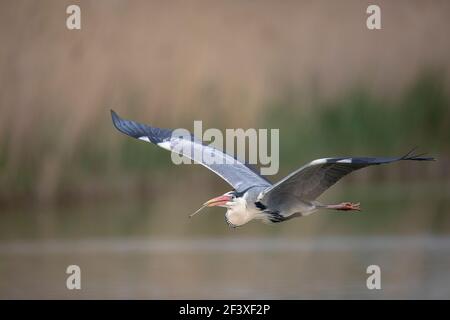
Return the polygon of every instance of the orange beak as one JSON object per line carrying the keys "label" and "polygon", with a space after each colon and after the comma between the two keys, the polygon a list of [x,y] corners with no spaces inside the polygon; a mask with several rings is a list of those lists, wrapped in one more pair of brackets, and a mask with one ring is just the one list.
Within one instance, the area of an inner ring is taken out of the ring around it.
{"label": "orange beak", "polygon": [[210,207],[217,206],[223,206],[232,199],[232,197],[228,195],[223,195],[209,200],[202,205],[204,206]]}

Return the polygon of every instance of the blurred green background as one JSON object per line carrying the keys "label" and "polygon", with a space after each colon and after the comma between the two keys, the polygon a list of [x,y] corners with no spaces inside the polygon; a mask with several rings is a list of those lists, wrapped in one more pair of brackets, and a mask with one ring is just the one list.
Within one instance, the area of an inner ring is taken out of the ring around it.
{"label": "blurred green background", "polygon": [[[0,298],[450,298],[450,144],[450,78],[449,3],[445,1],[377,1],[382,11],[382,30],[370,31],[366,27],[368,1],[168,1],[43,1],[21,0],[0,3]],[[313,159],[334,156],[398,156],[416,146],[439,160],[432,163],[402,163],[362,170],[344,179],[320,198],[325,202],[360,201],[364,211],[359,214],[336,214],[322,213],[272,226],[254,223],[232,231],[223,220],[224,209],[212,209],[192,220],[186,217],[206,200],[230,190],[226,183],[200,166],[173,166],[168,152],[120,135],[111,124],[109,109],[114,109],[122,116],[160,127],[192,129],[194,120],[203,120],[203,128],[280,128],[280,173],[268,179],[275,181]],[[365,268],[370,264],[379,264],[383,271],[383,290],[374,292],[365,288]],[[83,290],[75,292],[65,289],[66,265],[79,264],[83,271]],[[82,30],[71,31],[65,27],[67,5],[81,5]]]}

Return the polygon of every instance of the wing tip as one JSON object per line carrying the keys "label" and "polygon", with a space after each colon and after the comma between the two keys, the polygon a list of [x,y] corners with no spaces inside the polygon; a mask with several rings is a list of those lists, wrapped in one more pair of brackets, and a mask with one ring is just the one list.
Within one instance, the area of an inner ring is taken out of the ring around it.
{"label": "wing tip", "polygon": [[133,138],[140,139],[144,137],[148,138],[149,142],[156,143],[156,144],[163,141],[169,137],[170,137],[172,130],[168,129],[157,128],[130,120],[121,118],[113,109],[110,110],[113,124],[116,129],[120,132]]}
{"label": "wing tip", "polygon": [[410,151],[400,158],[400,160],[404,160],[421,161],[436,161],[437,159],[433,157],[425,157],[423,156],[427,154],[426,153],[416,154],[414,154],[414,151],[418,148],[416,147],[410,150]]}
{"label": "wing tip", "polygon": [[110,111],[113,124],[117,130],[121,131],[119,127],[119,126],[121,119],[115,111],[111,109]]}
{"label": "wing tip", "polygon": [[130,121],[124,119],[119,116],[115,111],[111,109],[111,116],[114,127],[120,132],[131,137],[136,138],[140,138],[138,137],[145,135],[143,134],[138,134],[137,129],[136,127],[137,123]]}

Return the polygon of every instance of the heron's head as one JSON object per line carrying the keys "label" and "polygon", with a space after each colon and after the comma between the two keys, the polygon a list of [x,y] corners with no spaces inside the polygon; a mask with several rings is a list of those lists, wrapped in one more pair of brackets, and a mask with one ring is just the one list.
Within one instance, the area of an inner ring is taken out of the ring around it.
{"label": "heron's head", "polygon": [[240,194],[235,191],[230,191],[221,196],[212,199],[205,203],[206,206],[217,206],[226,207],[227,209],[225,216],[226,221],[230,227],[237,227],[247,223],[252,219],[247,213],[247,209],[246,198],[245,194]]}
{"label": "heron's head", "polygon": [[222,195],[209,200],[203,204],[204,206],[211,207],[215,206],[226,207],[228,208],[233,205],[234,202],[237,196],[237,195],[235,191],[230,191]]}
{"label": "heron's head", "polygon": [[209,200],[203,204],[200,208],[189,216],[190,217],[194,216],[196,214],[206,207],[210,207],[217,206],[229,208],[233,205],[237,195],[235,191],[230,191],[222,195]]}

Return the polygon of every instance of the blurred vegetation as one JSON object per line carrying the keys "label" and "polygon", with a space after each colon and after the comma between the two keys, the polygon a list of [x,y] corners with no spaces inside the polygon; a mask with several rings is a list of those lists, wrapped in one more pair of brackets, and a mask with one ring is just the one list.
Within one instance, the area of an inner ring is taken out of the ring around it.
{"label": "blurred vegetation", "polygon": [[0,206],[89,200],[136,195],[152,199],[169,185],[183,187],[194,185],[205,190],[224,191],[224,182],[200,167],[175,167],[171,162],[169,153],[122,136],[111,125],[109,110],[114,109],[122,116],[162,127],[192,127],[194,120],[204,120],[204,128],[280,128],[280,173],[274,180],[312,159],[337,155],[399,155],[416,146],[438,158],[439,162],[421,166],[411,164],[393,165],[381,170],[367,170],[349,178],[373,181],[377,179],[448,182],[449,174],[449,79],[448,2],[426,6],[427,15],[423,15],[423,4],[417,0],[407,5],[411,8],[406,15],[403,3],[387,1],[383,5],[389,13],[386,22],[389,28],[369,33],[360,16],[366,12],[367,4],[356,0],[333,4],[328,1],[291,1],[280,5],[275,1],[250,2],[204,1],[167,3],[158,1],[113,2],[106,5],[100,0],[83,3],[83,26],[81,31],[68,31],[61,16],[65,11],[69,1],[41,1],[37,4],[26,0],[0,3],[0,114]]}
{"label": "blurred vegetation", "polygon": [[311,160],[317,157],[354,155],[359,152],[373,155],[380,154],[396,156],[414,147],[420,147],[419,151],[423,151],[444,156],[448,154],[450,146],[450,98],[445,86],[443,77],[431,71],[423,72],[411,87],[397,97],[385,98],[371,94],[367,88],[360,86],[330,101],[324,101],[319,98],[315,99],[310,108],[298,108],[298,96],[286,94],[287,99],[271,103],[268,107],[266,125],[273,128],[280,128],[282,137],[280,143],[282,164],[295,167],[300,160],[305,161]]}
{"label": "blurred vegetation", "polygon": [[[450,131],[449,96],[445,89],[444,79],[434,72],[427,72],[422,74],[412,86],[396,97],[382,97],[372,94],[361,85],[339,97],[326,100],[319,97],[310,100],[310,106],[304,107],[301,92],[286,92],[282,98],[265,104],[257,126],[261,128],[280,128],[280,177],[306,162],[319,157],[355,155],[400,155],[415,146],[439,158],[432,172],[426,172],[430,179],[448,182],[448,171],[445,167],[448,162]],[[78,141],[68,152],[64,152],[63,124],[70,120],[62,114],[55,114],[50,118],[43,118],[33,124],[36,131],[34,136],[27,140],[27,155],[13,160],[7,153],[14,147],[6,135],[1,138],[0,167],[2,174],[0,190],[0,198],[3,204],[25,198],[30,203],[37,201],[51,202],[70,199],[127,196],[132,193],[146,197],[152,188],[161,190],[160,186],[170,181],[180,181],[177,175],[192,176],[191,170],[174,169],[168,152],[145,146],[138,142],[119,135],[110,122],[109,109],[104,108],[102,113],[96,116],[91,126],[80,134]],[[218,181],[206,171],[195,169],[195,181]],[[134,115],[136,108],[131,101],[130,114],[122,115],[144,122],[150,120]],[[380,176],[380,171],[367,171],[368,179],[375,179]],[[232,124],[216,122],[221,128],[232,127]],[[394,170],[408,170],[409,166],[400,166]],[[408,171],[403,176],[414,175],[414,171]],[[192,124],[185,126],[192,129]]]}

